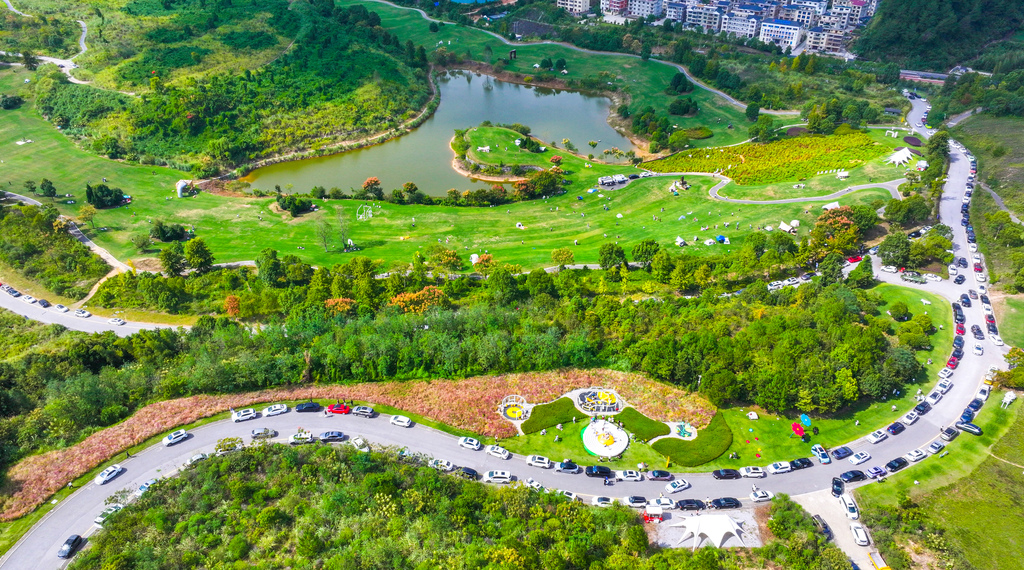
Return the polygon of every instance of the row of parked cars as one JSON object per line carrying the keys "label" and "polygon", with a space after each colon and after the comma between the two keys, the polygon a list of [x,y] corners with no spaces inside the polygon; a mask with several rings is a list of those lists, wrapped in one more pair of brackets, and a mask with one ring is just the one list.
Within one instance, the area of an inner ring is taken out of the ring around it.
{"label": "row of parked cars", "polygon": [[[30,295],[22,293],[7,284],[0,284],[0,292],[6,293],[12,297],[18,298],[23,302],[27,304],[36,304],[43,308],[52,308],[55,312],[65,313],[70,312],[69,308],[61,304],[50,305],[52,304],[44,298],[37,299]],[[81,318],[89,318],[93,315],[88,311],[84,309],[78,309],[74,311],[74,316]],[[124,320],[115,317],[108,319],[107,323],[120,326],[127,324]]]}

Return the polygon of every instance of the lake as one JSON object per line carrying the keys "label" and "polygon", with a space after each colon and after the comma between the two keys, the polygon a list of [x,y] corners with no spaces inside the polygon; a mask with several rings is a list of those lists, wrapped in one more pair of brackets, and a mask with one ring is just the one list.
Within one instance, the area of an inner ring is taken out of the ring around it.
{"label": "lake", "polygon": [[413,132],[379,145],[318,158],[280,163],[255,170],[245,178],[255,188],[272,191],[277,184],[284,188],[290,183],[293,192],[307,192],[314,186],[349,188],[359,187],[369,177],[378,176],[387,193],[407,182],[414,182],[422,192],[437,196],[443,195],[452,187],[463,191],[485,184],[461,176],[450,167],[454,154],[448,146],[455,130],[476,126],[487,119],[495,123],[520,123],[531,127],[533,135],[546,143],[569,138],[582,153],[592,152],[587,142],[591,140],[601,141],[593,153],[614,147],[627,151],[635,148],[630,141],[607,124],[611,103],[610,99],[578,92],[540,88],[499,81],[489,76],[466,72],[452,72],[439,77],[441,101],[435,113]]}

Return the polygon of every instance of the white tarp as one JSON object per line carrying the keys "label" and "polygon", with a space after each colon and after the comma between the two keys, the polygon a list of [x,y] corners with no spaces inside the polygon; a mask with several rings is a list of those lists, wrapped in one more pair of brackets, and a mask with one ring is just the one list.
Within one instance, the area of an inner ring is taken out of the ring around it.
{"label": "white tarp", "polygon": [[680,544],[689,538],[693,538],[693,550],[702,545],[702,537],[716,547],[721,548],[730,536],[735,536],[744,545],[742,536],[743,530],[737,522],[727,515],[704,515],[685,518],[679,523],[671,526],[685,529],[679,540]]}
{"label": "white tarp", "polygon": [[891,154],[886,161],[887,164],[905,165],[909,163],[913,155],[910,149],[905,147]]}

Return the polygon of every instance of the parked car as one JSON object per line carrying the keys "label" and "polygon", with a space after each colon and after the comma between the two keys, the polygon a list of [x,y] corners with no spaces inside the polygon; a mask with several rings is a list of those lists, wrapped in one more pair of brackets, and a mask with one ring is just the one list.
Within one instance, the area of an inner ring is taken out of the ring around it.
{"label": "parked car", "polygon": [[460,467],[454,471],[453,475],[469,480],[475,481],[479,479],[479,474],[475,470],[468,467]]}
{"label": "parked car", "polygon": [[813,466],[815,464],[808,458],[798,458],[791,461],[790,463],[792,470],[796,470],[805,469]]}
{"label": "parked car", "polygon": [[951,441],[955,439],[959,434],[959,430],[952,427],[944,427],[940,429],[940,437],[947,441]]}
{"label": "parked car", "polygon": [[867,479],[867,475],[863,471],[859,470],[850,470],[840,475],[840,479],[842,479],[845,483],[849,483],[863,481]]}
{"label": "parked car", "polygon": [[331,404],[327,406],[327,412],[330,414],[335,414],[346,415],[351,413],[352,409],[345,403],[336,402],[335,404]]}
{"label": "parked car", "polygon": [[834,497],[838,498],[842,496],[845,491],[845,482],[841,479],[837,477],[833,477],[831,481],[831,492]]}
{"label": "parked car", "polygon": [[136,490],[135,495],[136,497],[140,497],[146,493],[153,485],[157,483],[157,479],[150,479],[144,483]]}
{"label": "parked car", "polygon": [[660,481],[669,481],[673,479],[673,476],[670,472],[662,470],[653,470],[649,472],[647,477],[649,480]]}
{"label": "parked car", "polygon": [[899,457],[892,460],[885,465],[885,469],[890,473],[894,473],[908,466],[909,465],[909,461],[903,457]]}
{"label": "parked car", "polygon": [[903,423],[895,422],[889,426],[886,430],[890,435],[897,435],[905,431],[906,427]]}
{"label": "parked car", "polygon": [[69,311],[69,309],[65,306],[61,304],[58,304],[53,307],[57,312],[65,313]]}
{"label": "parked car", "polygon": [[105,469],[94,478],[94,483],[98,485],[103,485],[112,480],[125,470],[118,463]]}
{"label": "parked car", "polygon": [[302,445],[315,443],[316,439],[311,432],[305,431],[300,431],[289,437],[288,443],[293,446],[298,445]]}
{"label": "parked car", "polygon": [[741,508],[741,504],[739,500],[731,497],[725,497],[711,500],[710,508],[719,509]]}
{"label": "parked car", "polygon": [[329,443],[340,442],[344,441],[345,437],[342,431],[328,431],[320,434],[318,438],[321,442],[325,442]]}
{"label": "parked car", "polygon": [[412,427],[412,420],[406,416],[398,415],[393,415],[388,423],[395,426],[407,428]]}
{"label": "parked car", "polygon": [[738,479],[742,477],[739,471],[732,469],[719,469],[712,472],[712,476],[717,480],[728,479]]}
{"label": "parked car", "polygon": [[603,508],[610,507],[614,505],[614,501],[610,497],[600,496],[596,496],[591,500],[591,505],[594,506]]}
{"label": "parked car", "polygon": [[115,317],[116,318],[112,318],[108,319],[107,323],[116,326],[122,326],[126,324],[126,321],[123,320]]}
{"label": "parked car", "polygon": [[637,508],[643,508],[647,506],[647,498],[640,496],[628,496],[623,498],[622,503],[630,507]]}
{"label": "parked car", "polygon": [[959,275],[958,275],[954,278],[954,282],[956,285],[960,285],[964,283],[966,281],[966,277],[962,274]]}
{"label": "parked car", "polygon": [[444,472],[448,472],[454,470],[454,464],[450,461],[442,459],[432,459],[428,464],[428,466],[439,471]]}
{"label": "parked car", "polygon": [[257,418],[258,416],[254,408],[245,409],[236,411],[232,415],[232,421],[236,423],[244,421],[252,420]]}
{"label": "parked car", "polygon": [[78,535],[71,535],[63,544],[56,555],[60,558],[65,559],[71,558],[74,554],[81,546],[83,542],[83,538]]}
{"label": "parked car", "polygon": [[682,499],[676,503],[676,508],[683,511],[697,511],[706,509],[704,502],[696,499]]}
{"label": "parked car", "polygon": [[665,489],[670,494],[678,492],[686,489],[690,487],[690,484],[686,481],[682,479],[677,479],[666,484]]}
{"label": "parked car", "polygon": [[983,430],[978,426],[972,423],[966,422],[957,422],[954,426],[958,429],[976,436],[979,436],[983,434]]}
{"label": "parked car", "polygon": [[942,452],[945,446],[945,444],[940,441],[936,440],[929,444],[928,449],[927,447],[928,452],[934,455]]}
{"label": "parked car", "polygon": [[357,406],[352,409],[352,414],[358,416],[369,418],[373,418],[376,414],[373,408],[368,406]]}
{"label": "parked car", "polygon": [[289,409],[288,404],[275,404],[270,406],[269,406],[262,411],[263,417],[271,417],[279,415],[286,413]]}
{"label": "parked car", "polygon": [[953,385],[952,381],[947,379],[943,379],[937,384],[937,388],[942,394],[946,394],[952,389]]}
{"label": "parked car", "polygon": [[865,451],[861,451],[853,455],[849,460],[851,464],[856,465],[860,465],[871,459],[871,454]]}
{"label": "parked car", "polygon": [[902,417],[900,421],[907,426],[911,425],[916,422],[919,416],[915,411],[911,411]]}
{"label": "parked car", "polygon": [[914,411],[918,413],[918,415],[924,415],[928,413],[931,409],[931,405],[926,402],[921,402],[914,406]]}
{"label": "parked car", "polygon": [[321,407],[318,403],[310,401],[311,402],[306,402],[296,405],[295,411],[300,413],[303,412],[316,412],[320,411]]}
{"label": "parked car", "polygon": [[933,406],[939,402],[942,397],[942,393],[936,389],[935,391],[931,392],[926,399],[926,401],[929,405]]}
{"label": "parked car", "polygon": [[188,438],[188,434],[186,430],[180,429],[172,432],[163,438],[162,442],[164,446],[168,446],[176,444],[181,442]]}
{"label": "parked car", "polygon": [[512,475],[507,471],[494,470],[496,471],[488,471],[483,478],[483,482],[487,483],[506,484],[512,482]]}
{"label": "parked car", "polygon": [[863,525],[859,523],[851,523],[850,526],[851,531],[854,537],[854,542],[860,546],[869,546],[870,542],[866,531]]}
{"label": "parked car", "polygon": [[552,462],[546,457],[538,455],[532,455],[527,457],[527,464],[531,466],[546,469],[550,468],[552,466]]}
{"label": "parked car", "polygon": [[847,517],[856,521],[860,516],[859,509],[853,498],[848,494],[843,494],[839,499],[842,507]]}
{"label": "parked car", "polygon": [[361,436],[356,437],[351,439],[350,443],[356,450],[366,453],[370,453],[371,449],[367,441]]}
{"label": "parked car", "polygon": [[508,450],[498,445],[489,445],[486,450],[487,454],[500,459],[506,460],[510,458],[511,454]]}
{"label": "parked car", "polygon": [[876,444],[888,438],[888,434],[884,431],[878,430],[872,433],[865,437],[869,443]]}
{"label": "parked car", "polygon": [[771,464],[767,467],[767,471],[772,474],[781,474],[788,473],[792,471],[792,467],[789,462],[778,462]]}
{"label": "parked car", "polygon": [[643,476],[640,472],[633,470],[624,470],[620,471],[615,471],[615,480],[617,481],[638,482],[643,480]]}
{"label": "parked car", "polygon": [[90,312],[86,310],[83,309],[79,309],[74,312],[74,316],[81,318],[88,318],[92,316]]}
{"label": "parked car", "polygon": [[770,501],[774,498],[774,494],[770,491],[759,489],[750,494],[749,496],[752,502],[766,502]]}
{"label": "parked car", "polygon": [[575,463],[571,461],[566,460],[559,463],[555,465],[555,471],[558,472],[570,474],[574,474],[580,472],[580,467]]}
{"label": "parked car", "polygon": [[461,437],[458,441],[459,446],[467,449],[475,451],[480,450],[482,446],[479,441],[473,438],[467,437]]}
{"label": "parked car", "polygon": [[201,461],[208,459],[209,456],[205,453],[199,453],[192,456],[188,459],[184,465],[186,468],[192,466]]}
{"label": "parked car", "polygon": [[613,474],[612,470],[605,466],[596,465],[598,466],[587,466],[585,469],[585,475],[589,477],[606,478],[610,478]]}
{"label": "parked car", "polygon": [[816,457],[821,464],[831,464],[831,459],[827,451],[824,447],[819,444],[814,444],[811,449],[812,452]]}
{"label": "parked car", "polygon": [[749,467],[744,467],[739,469],[741,476],[747,478],[762,478],[767,475],[765,471],[760,467],[754,466]]}
{"label": "parked car", "polygon": [[831,541],[834,537],[832,531],[828,525],[820,515],[815,515],[811,518],[813,522],[817,529],[825,536],[826,541]]}
{"label": "parked car", "polygon": [[880,466],[875,466],[868,469],[867,474],[870,478],[875,479],[886,475],[886,469]]}
{"label": "parked car", "polygon": [[837,460],[841,460],[853,455],[852,449],[846,446],[842,446],[837,448],[833,449],[831,453],[833,458]]}
{"label": "parked car", "polygon": [[38,305],[44,308],[48,308],[52,305],[51,304],[48,300],[44,299],[38,299],[37,302]]}
{"label": "parked car", "polygon": [[907,453],[904,457],[912,462],[917,462],[923,460],[928,455],[919,449],[914,449]]}

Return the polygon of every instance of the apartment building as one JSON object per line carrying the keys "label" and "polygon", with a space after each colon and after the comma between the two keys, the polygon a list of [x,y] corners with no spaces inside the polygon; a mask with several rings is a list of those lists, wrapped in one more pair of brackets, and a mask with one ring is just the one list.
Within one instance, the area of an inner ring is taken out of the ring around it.
{"label": "apartment building", "polygon": [[818,26],[825,28],[836,30],[844,30],[850,26],[850,17],[848,12],[842,12],[838,13],[831,11],[829,11],[818,17]]}
{"label": "apartment building", "polygon": [[828,10],[828,0],[790,0],[789,5],[794,6],[807,6],[813,8],[816,14],[822,15]]}
{"label": "apartment building", "polygon": [[591,0],[556,0],[556,6],[576,15],[584,14],[590,11],[591,7]]}
{"label": "apartment building", "polygon": [[817,26],[819,16],[814,7],[802,5],[788,5],[779,9],[777,19],[799,23],[805,28],[809,28]]}
{"label": "apartment building", "polygon": [[761,20],[758,16],[750,15],[742,16],[735,13],[729,13],[723,16],[722,23],[721,32],[732,36],[739,37],[753,38],[757,37],[760,30]]}
{"label": "apartment building", "polygon": [[837,9],[848,8],[851,16],[851,21],[857,22],[862,18],[868,16],[869,0],[833,0],[832,8],[835,12]]}
{"label": "apartment building", "polygon": [[692,5],[687,7],[685,18],[686,24],[703,28],[706,32],[717,33],[721,32],[722,19],[725,13],[719,8],[703,5]]}
{"label": "apartment building", "polygon": [[600,0],[600,8],[602,13],[607,14],[623,15],[627,12],[629,0]]}
{"label": "apartment building", "polygon": [[682,2],[666,2],[665,7],[665,17],[671,20],[681,22],[685,21],[686,17],[686,5]]}
{"label": "apartment building", "polygon": [[801,24],[786,20],[776,19],[762,21],[759,34],[759,38],[762,42],[769,43],[773,43],[783,48],[788,47],[794,49],[799,45],[804,29]]}
{"label": "apartment building", "polygon": [[627,11],[629,15],[640,18],[644,18],[651,15],[659,17],[663,14],[663,0],[628,0]]}
{"label": "apartment building", "polygon": [[843,47],[845,36],[844,32],[818,26],[807,31],[806,52],[814,52],[835,54],[845,52]]}

